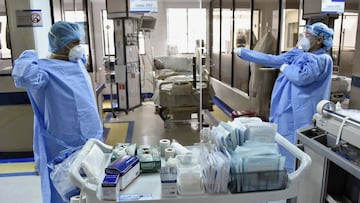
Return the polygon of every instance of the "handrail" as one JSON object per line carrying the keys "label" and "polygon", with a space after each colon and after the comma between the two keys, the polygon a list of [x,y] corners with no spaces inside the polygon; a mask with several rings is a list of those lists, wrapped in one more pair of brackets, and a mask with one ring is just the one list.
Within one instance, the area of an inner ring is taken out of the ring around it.
{"label": "handrail", "polygon": [[300,160],[300,165],[296,170],[289,174],[288,173],[289,181],[292,182],[298,182],[303,174],[310,166],[312,161],[309,155],[308,155],[302,151],[295,145],[291,143],[285,138],[278,133],[277,133],[275,137],[276,142],[277,142],[291,153],[298,159]]}
{"label": "handrail", "polygon": [[[98,139],[90,138],[83,147],[72,164],[69,170],[70,177],[72,181],[75,185],[81,189],[84,189],[88,191],[96,191],[98,186],[98,185],[93,182],[88,180],[92,178],[98,178],[96,177],[84,177],[81,175],[81,171],[82,163],[93,148],[94,145],[98,146],[103,153],[104,154],[101,155],[106,156],[106,154],[111,154],[112,150],[112,146],[107,145],[102,142]],[[102,167],[106,167],[104,166],[99,166]]]}

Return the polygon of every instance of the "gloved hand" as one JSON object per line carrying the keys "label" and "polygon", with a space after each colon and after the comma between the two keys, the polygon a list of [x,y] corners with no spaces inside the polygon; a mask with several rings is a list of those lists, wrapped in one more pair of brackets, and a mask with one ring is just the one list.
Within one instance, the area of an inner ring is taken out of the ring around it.
{"label": "gloved hand", "polygon": [[234,54],[238,55],[240,57],[241,56],[241,52],[242,48],[234,48],[233,53],[234,51]]}
{"label": "gloved hand", "polygon": [[283,72],[283,70],[289,65],[287,64],[282,64],[280,67],[280,71]]}

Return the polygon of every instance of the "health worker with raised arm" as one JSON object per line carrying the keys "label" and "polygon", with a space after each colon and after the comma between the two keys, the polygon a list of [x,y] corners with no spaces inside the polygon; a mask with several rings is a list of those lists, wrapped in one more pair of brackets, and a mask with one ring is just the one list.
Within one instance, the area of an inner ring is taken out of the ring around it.
{"label": "health worker with raised arm", "polygon": [[[312,118],[316,111],[316,105],[323,99],[330,100],[331,82],[333,67],[333,61],[328,52],[332,46],[333,34],[333,30],[323,23],[318,22],[311,25],[307,25],[304,37],[299,41],[302,48],[295,48],[285,53],[278,55],[272,55],[242,48],[237,48],[233,51],[242,59],[269,67],[280,69],[281,72],[276,80],[272,91],[270,109],[270,114],[269,121],[278,125],[278,132],[293,144],[297,142],[296,135],[296,129],[311,125]],[[286,157],[285,166],[288,172],[293,172],[295,164],[295,158],[286,150],[280,146],[280,152]]]}
{"label": "health worker with raised arm", "polygon": [[98,112],[92,85],[89,75],[85,67],[86,59],[83,48],[80,45],[80,41],[84,35],[83,29],[77,24],[68,22],[61,21],[53,24],[48,34],[49,50],[51,54],[49,58],[39,59],[36,51],[32,50],[27,50],[22,53],[19,58],[15,60],[12,74],[16,87],[21,88],[25,88],[29,96],[34,113],[34,134],[33,145],[34,157],[37,169],[41,177],[42,203],[52,203],[69,202],[69,200],[64,200],[55,188],[52,180],[49,175],[52,170],[49,166],[55,161],[59,162],[59,156],[63,156],[63,152],[71,152],[82,147],[89,138],[96,138],[103,141],[103,127]]}

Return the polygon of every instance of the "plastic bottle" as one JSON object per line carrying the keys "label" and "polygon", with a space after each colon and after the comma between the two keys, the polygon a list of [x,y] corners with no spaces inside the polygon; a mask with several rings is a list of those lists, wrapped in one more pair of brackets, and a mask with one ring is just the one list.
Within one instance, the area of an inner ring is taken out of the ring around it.
{"label": "plastic bottle", "polygon": [[342,110],[342,107],[340,102],[338,101],[335,106],[336,107],[335,110],[338,111]]}
{"label": "plastic bottle", "polygon": [[210,140],[211,132],[210,125],[206,123],[203,123],[202,128],[200,132],[200,143],[208,143]]}

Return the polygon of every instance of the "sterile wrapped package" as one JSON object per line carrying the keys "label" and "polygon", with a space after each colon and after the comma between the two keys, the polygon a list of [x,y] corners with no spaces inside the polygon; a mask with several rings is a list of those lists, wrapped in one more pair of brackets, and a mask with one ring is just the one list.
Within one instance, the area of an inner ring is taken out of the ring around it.
{"label": "sterile wrapped package", "polygon": [[278,147],[276,143],[264,143],[260,142],[246,141],[243,146],[239,146],[235,149],[234,154],[238,155],[241,158],[254,156],[265,155],[279,155],[279,151]]}
{"label": "sterile wrapped package", "polygon": [[233,141],[232,141],[230,132],[221,125],[217,125],[219,126],[215,127],[211,130],[211,134],[213,135],[215,142],[215,143],[217,146],[221,146],[225,147],[228,151],[232,151],[234,150],[236,146],[233,146]]}
{"label": "sterile wrapped package", "polygon": [[257,117],[240,117],[236,118],[232,121],[235,123],[240,123],[244,124],[255,123],[262,122],[261,118]]}
{"label": "sterile wrapped package", "polygon": [[246,127],[245,136],[245,140],[250,140],[255,141],[272,143],[275,142],[275,137],[277,130],[277,125],[273,123],[263,122],[257,122],[259,123],[255,123],[247,124]]}
{"label": "sterile wrapped package", "polygon": [[111,158],[111,162],[115,161],[117,159],[121,158],[122,156],[129,155],[135,155],[136,148],[136,144],[126,143],[117,143],[114,148],[112,154]]}
{"label": "sterile wrapped package", "polygon": [[243,158],[243,171],[245,172],[249,172],[268,171],[273,171],[280,170],[281,160],[283,157],[279,155],[272,155],[268,156],[266,155],[263,155],[259,156],[255,156],[247,157]]}
{"label": "sterile wrapped package", "polygon": [[229,136],[230,136],[231,146],[232,149],[236,149],[234,148],[238,145],[239,141],[238,142],[237,137],[235,132],[235,128],[234,128],[228,123],[226,123],[222,121],[218,124],[220,125],[230,133]]}

